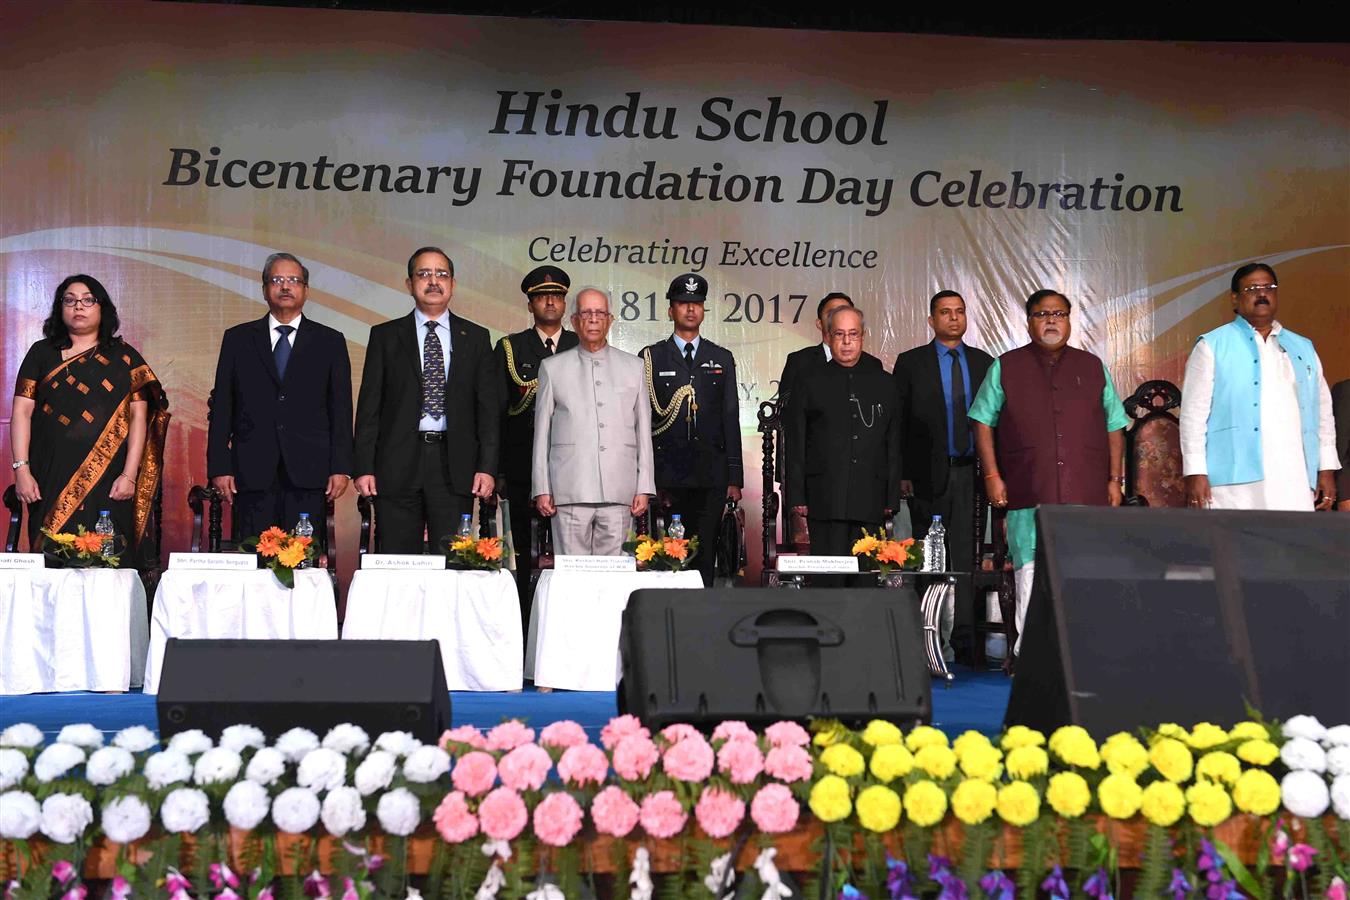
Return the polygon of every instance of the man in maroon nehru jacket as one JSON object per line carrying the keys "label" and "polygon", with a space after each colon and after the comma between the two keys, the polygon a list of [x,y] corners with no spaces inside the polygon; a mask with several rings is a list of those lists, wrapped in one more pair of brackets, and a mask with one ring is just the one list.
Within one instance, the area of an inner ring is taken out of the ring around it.
{"label": "man in maroon nehru jacket", "polygon": [[991,366],[969,412],[985,477],[985,490],[992,505],[1007,508],[1007,539],[1015,570],[1017,644],[1013,652],[1019,652],[1033,579],[1036,541],[1035,508],[1042,504],[1118,505],[1122,502],[1124,430],[1129,421],[1102,361],[1093,354],[1069,346],[1071,303],[1064,295],[1052,290],[1038,290],[1026,300],[1030,343],[1001,355]]}

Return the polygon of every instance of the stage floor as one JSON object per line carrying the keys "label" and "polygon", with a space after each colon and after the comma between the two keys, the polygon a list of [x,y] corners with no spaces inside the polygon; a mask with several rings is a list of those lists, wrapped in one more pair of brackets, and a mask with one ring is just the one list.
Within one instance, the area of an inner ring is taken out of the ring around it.
{"label": "stage floor", "polygon": [[[452,719],[455,725],[471,724],[486,729],[508,718],[520,718],[536,728],[564,718],[579,722],[596,742],[601,728],[616,712],[614,692],[562,692],[542,693],[530,688],[520,693],[451,692]],[[155,697],[135,691],[124,694],[68,693],[0,697],[0,728],[22,721],[36,725],[52,740],[63,726],[74,723],[91,723],[110,735],[133,724],[156,728]],[[998,672],[985,672],[959,667],[955,669],[956,681],[946,690],[935,683],[933,693],[933,724],[953,737],[970,728],[992,736],[1000,730],[1012,681]]]}

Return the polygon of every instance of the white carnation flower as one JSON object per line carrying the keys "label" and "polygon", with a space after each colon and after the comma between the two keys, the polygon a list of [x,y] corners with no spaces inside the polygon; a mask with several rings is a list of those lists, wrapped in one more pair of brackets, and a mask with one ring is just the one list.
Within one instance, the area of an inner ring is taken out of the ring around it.
{"label": "white carnation flower", "polygon": [[405,788],[398,788],[384,794],[378,802],[376,813],[381,826],[387,834],[399,836],[408,836],[416,830],[420,820],[420,812],[418,798]]}
{"label": "white carnation flower", "polygon": [[228,791],[223,802],[223,808],[227,820],[232,827],[246,831],[256,828],[268,814],[271,806],[271,800],[266,789],[256,781],[246,780],[237,783]]}
{"label": "white carnation flower", "polygon": [[102,810],[101,826],[109,841],[120,844],[127,844],[140,839],[149,831],[152,823],[152,812],[147,804],[140,798],[134,795],[126,795],[117,798],[103,805]]}
{"label": "white carnation flower", "polygon": [[362,728],[356,725],[348,723],[342,723],[329,730],[323,739],[322,746],[346,754],[363,754],[368,748],[370,744],[369,734]]}
{"label": "white carnation flower", "polygon": [[209,803],[206,793],[196,788],[178,788],[169,793],[161,806],[160,817],[166,831],[174,833],[194,833],[208,823],[210,818]]}
{"label": "white carnation flower", "polygon": [[450,770],[450,755],[437,746],[424,745],[411,752],[403,764],[403,772],[408,781],[415,783],[432,783]]}
{"label": "white carnation flower", "polygon": [[10,791],[0,795],[0,838],[8,840],[25,840],[37,831],[41,820],[41,809],[31,794],[21,791]]}
{"label": "white carnation flower", "polygon": [[57,793],[46,798],[41,805],[41,831],[54,842],[65,844],[74,842],[93,821],[93,808],[83,796],[75,794]]}
{"label": "white carnation flower", "polygon": [[1350,746],[1350,724],[1343,724],[1328,728],[1322,742],[1327,746]]}
{"label": "white carnation flower", "polygon": [[266,745],[266,736],[261,730],[254,726],[242,724],[237,724],[225,728],[220,735],[218,746],[240,753],[249,748],[260,749]]}
{"label": "white carnation flower", "polygon": [[1310,819],[1322,816],[1330,802],[1329,790],[1323,778],[1315,772],[1303,770],[1288,773],[1281,782],[1281,789],[1283,805],[1288,811],[1301,818]]}
{"label": "white carnation flower", "polygon": [[102,746],[104,742],[102,731],[91,724],[82,723],[68,725],[62,728],[57,738],[57,742],[71,744],[86,748],[97,748]]}
{"label": "white carnation flower", "polygon": [[147,758],[144,767],[144,773],[151,788],[159,791],[171,784],[187,781],[192,775],[192,763],[183,753],[170,749],[153,754]]}
{"label": "white carnation flower", "polygon": [[306,833],[318,821],[321,805],[317,795],[307,788],[294,787],[286,790],[276,797],[272,804],[272,819],[280,831],[290,833]]}
{"label": "white carnation flower", "polygon": [[1331,803],[1336,815],[1343,820],[1350,820],[1350,774],[1343,774],[1336,777],[1333,781],[1330,788]]}
{"label": "white carnation flower", "polygon": [[0,747],[32,748],[41,745],[44,739],[42,731],[32,724],[26,723],[16,723],[0,732]]}
{"label": "white carnation flower", "polygon": [[158,736],[146,726],[136,725],[121,730],[114,737],[111,743],[132,753],[139,753],[147,751],[159,744]]}
{"label": "white carnation flower", "polygon": [[337,838],[354,831],[358,831],[364,827],[366,822],[366,814],[360,793],[353,787],[337,787],[329,792],[322,803],[321,819],[328,832]]}
{"label": "white carnation flower", "polygon": [[91,754],[86,765],[86,777],[93,784],[103,786],[111,785],[134,771],[136,758],[126,749],[115,747],[102,747]]}
{"label": "white carnation flower", "polygon": [[257,751],[250,760],[244,776],[249,780],[264,786],[271,786],[285,771],[286,760],[281,752],[274,748],[265,747]]}
{"label": "white carnation flower", "polygon": [[19,750],[11,748],[1,748],[0,753],[0,791],[6,790],[19,783],[27,773],[29,768],[27,756]]}
{"label": "white carnation flower", "polygon": [[1333,776],[1350,775],[1350,746],[1342,745],[1334,745],[1326,752],[1328,772]]}
{"label": "white carnation flower", "polygon": [[380,735],[376,742],[376,747],[398,756],[406,756],[422,744],[409,732],[387,732]]}
{"label": "white carnation flower", "polygon": [[62,743],[55,743],[43,749],[33,764],[33,771],[38,780],[45,783],[64,776],[69,770],[85,761],[85,750],[72,744]]}
{"label": "white carnation flower", "polygon": [[1296,737],[1285,742],[1280,750],[1280,757],[1284,764],[1291,770],[1307,770],[1320,773],[1326,771],[1327,765],[1326,753],[1316,741],[1308,738]]}
{"label": "white carnation flower", "polygon": [[199,729],[190,729],[173,735],[169,742],[167,748],[184,754],[188,756],[193,756],[203,753],[212,748],[214,744],[210,737]]}
{"label": "white carnation flower", "polygon": [[238,753],[228,748],[216,747],[205,752],[198,757],[194,769],[194,782],[199,785],[214,784],[233,781],[237,778],[242,767],[242,759]]}
{"label": "white carnation flower", "polygon": [[283,754],[289,762],[298,762],[310,751],[320,746],[318,738],[313,732],[307,729],[297,727],[289,730],[281,735],[274,744],[275,748]]}
{"label": "white carnation flower", "polygon": [[1284,735],[1288,738],[1305,738],[1315,741],[1320,741],[1326,736],[1327,730],[1315,716],[1300,715],[1288,719],[1282,726]]}
{"label": "white carnation flower", "polygon": [[354,783],[361,795],[368,795],[386,788],[391,784],[397,765],[396,757],[392,753],[381,750],[374,750],[358,766],[354,774]]}
{"label": "white carnation flower", "polygon": [[339,751],[322,747],[311,751],[301,761],[297,770],[297,784],[320,792],[334,789],[345,783],[347,759]]}

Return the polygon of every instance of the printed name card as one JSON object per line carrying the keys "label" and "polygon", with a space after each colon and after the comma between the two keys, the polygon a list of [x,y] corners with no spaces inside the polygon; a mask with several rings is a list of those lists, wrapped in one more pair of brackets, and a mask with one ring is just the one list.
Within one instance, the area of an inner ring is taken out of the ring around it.
{"label": "printed name card", "polygon": [[558,555],[554,559],[554,570],[560,572],[613,573],[636,573],[636,561],[633,556]]}
{"label": "printed name card", "polygon": [[446,570],[446,557],[438,555],[410,554],[377,554],[367,553],[361,557],[361,569],[366,570]]}
{"label": "printed name card", "polygon": [[0,553],[0,570],[42,569],[46,566],[43,554],[39,553]]}
{"label": "printed name card", "polygon": [[777,571],[781,574],[806,574],[819,573],[842,574],[855,574],[859,572],[858,558],[851,556],[810,555],[780,555],[777,559]]}
{"label": "printed name card", "polygon": [[194,570],[250,571],[258,569],[258,559],[256,554],[236,553],[196,553],[170,552],[169,569]]}

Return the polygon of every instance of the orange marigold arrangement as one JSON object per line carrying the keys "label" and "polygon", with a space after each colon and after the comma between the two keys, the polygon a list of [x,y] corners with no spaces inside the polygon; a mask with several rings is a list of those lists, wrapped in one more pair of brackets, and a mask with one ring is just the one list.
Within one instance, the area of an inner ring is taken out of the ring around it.
{"label": "orange marigold arrangement", "polygon": [[653,537],[646,535],[630,535],[630,539],[621,546],[623,550],[634,555],[639,570],[681,571],[687,568],[698,551],[698,538],[680,539],[667,536]]}
{"label": "orange marigold arrangement", "polygon": [[884,575],[896,569],[918,569],[922,562],[922,548],[913,538],[897,541],[872,534],[863,528],[861,538],[854,542],[851,555],[857,556],[863,569],[877,571]]}
{"label": "orange marigold arrangement", "polygon": [[311,537],[296,536],[277,526],[272,526],[254,538],[247,539],[239,545],[242,551],[256,553],[266,568],[271,569],[278,580],[287,588],[294,588],[294,570],[311,564],[318,553]]}
{"label": "orange marigold arrangement", "polygon": [[[74,533],[66,532],[53,532],[46,528],[40,529],[47,542],[45,552],[63,561],[63,565],[72,568],[97,567],[118,567],[120,563],[120,550],[116,547],[117,536],[106,536],[86,529],[81,524]],[[104,546],[107,541],[113,542],[114,553],[104,555]]]}
{"label": "orange marigold arrangement", "polygon": [[457,537],[450,545],[448,555],[450,562],[470,569],[499,570],[502,566],[503,547],[500,537],[475,538],[471,536]]}

